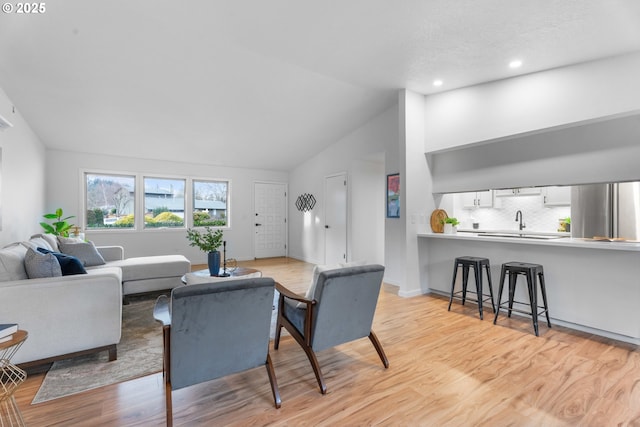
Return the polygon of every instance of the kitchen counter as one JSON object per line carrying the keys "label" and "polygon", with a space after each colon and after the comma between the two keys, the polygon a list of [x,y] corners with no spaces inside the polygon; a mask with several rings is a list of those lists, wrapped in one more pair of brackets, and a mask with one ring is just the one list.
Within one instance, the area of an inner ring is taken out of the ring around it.
{"label": "kitchen counter", "polygon": [[[535,238],[507,237],[496,236],[492,234],[519,234],[519,231],[507,230],[475,231],[459,231],[454,234],[434,233],[430,232],[417,234],[421,237],[440,239],[473,240],[492,242],[550,246],[567,247],[586,249],[600,249],[609,250],[632,251],[640,252],[640,242],[618,241],[597,241],[592,239],[576,238],[569,237],[568,233],[533,232],[523,231],[523,234],[534,236],[553,236],[549,239]],[[488,233],[493,235],[480,235]]]}
{"label": "kitchen counter", "polygon": [[[624,242],[604,242],[568,237],[558,237],[553,233],[541,233],[554,237],[549,239],[490,236],[479,236],[479,232],[459,232],[455,234],[418,233],[418,252],[421,268],[420,276],[422,293],[432,292],[448,296],[450,291],[453,260],[460,256],[472,256],[490,258],[493,290],[497,297],[501,266],[505,262],[517,261],[541,264],[544,268],[547,293],[552,324],[564,326],[640,345],[640,260],[640,243]],[[516,290],[516,300],[527,301],[526,286],[519,284]],[[540,326],[540,333],[543,338],[546,326]],[[494,234],[506,230],[492,230]],[[519,233],[510,229],[509,233]]]}

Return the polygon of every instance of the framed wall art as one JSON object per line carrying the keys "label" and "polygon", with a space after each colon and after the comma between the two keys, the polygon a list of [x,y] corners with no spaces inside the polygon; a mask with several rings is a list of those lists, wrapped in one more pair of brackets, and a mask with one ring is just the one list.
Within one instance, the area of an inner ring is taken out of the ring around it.
{"label": "framed wall art", "polygon": [[386,214],[387,218],[400,218],[400,175],[397,173],[387,175],[387,184],[386,207]]}

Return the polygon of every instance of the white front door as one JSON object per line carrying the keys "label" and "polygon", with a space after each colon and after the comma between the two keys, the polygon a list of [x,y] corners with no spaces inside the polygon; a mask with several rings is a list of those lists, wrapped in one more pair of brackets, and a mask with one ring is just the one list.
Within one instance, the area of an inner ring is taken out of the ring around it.
{"label": "white front door", "polygon": [[332,265],[347,261],[347,181],[346,174],[338,175],[327,177],[325,183],[325,264]]}
{"label": "white front door", "polygon": [[255,238],[254,243],[255,249],[254,254],[255,258],[262,258],[286,256],[287,252],[287,222],[286,217],[287,207],[286,184],[278,183],[254,183],[254,199],[255,215],[254,228]]}

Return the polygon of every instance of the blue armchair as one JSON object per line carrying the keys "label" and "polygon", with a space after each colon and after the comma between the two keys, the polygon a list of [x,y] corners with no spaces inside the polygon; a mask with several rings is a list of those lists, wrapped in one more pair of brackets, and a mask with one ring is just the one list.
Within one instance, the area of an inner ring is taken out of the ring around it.
{"label": "blue armchair", "polygon": [[280,292],[274,349],[278,350],[282,326],[286,329],[304,350],[312,366],[322,394],[326,394],[326,387],[315,352],[365,337],[369,338],[377,352],[385,368],[390,366],[381,344],[371,328],[385,267],[378,265],[366,265],[328,270],[320,272],[308,299],[296,294],[277,282],[276,289]]}
{"label": "blue armchair", "polygon": [[281,400],[269,351],[270,327],[274,294],[274,281],[270,278],[249,278],[222,282],[198,284],[179,287],[172,290],[170,298],[163,296],[159,297],[154,308],[154,317],[163,324],[164,354],[164,371],[167,418],[167,426],[172,425],[172,390],[178,389],[263,365],[266,365],[276,409],[281,406]]}

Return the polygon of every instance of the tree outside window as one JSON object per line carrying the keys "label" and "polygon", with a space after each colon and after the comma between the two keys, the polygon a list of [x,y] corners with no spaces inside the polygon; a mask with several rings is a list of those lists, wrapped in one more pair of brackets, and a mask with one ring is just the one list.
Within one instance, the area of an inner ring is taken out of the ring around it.
{"label": "tree outside window", "polygon": [[210,226],[219,227],[224,227],[228,226],[228,205],[229,183],[228,181],[193,180],[193,225],[196,227]]}
{"label": "tree outside window", "polygon": [[135,199],[135,176],[91,174],[85,174],[86,196],[85,204],[86,208],[86,229],[134,228]]}
{"label": "tree outside window", "polygon": [[144,177],[144,189],[145,193],[144,202],[144,224],[145,228],[175,228],[184,227],[185,203],[185,189],[186,185],[184,179],[174,179],[166,178]]}

